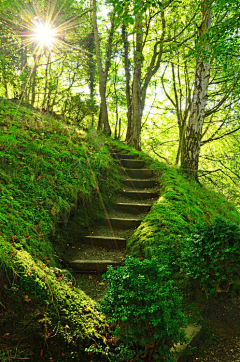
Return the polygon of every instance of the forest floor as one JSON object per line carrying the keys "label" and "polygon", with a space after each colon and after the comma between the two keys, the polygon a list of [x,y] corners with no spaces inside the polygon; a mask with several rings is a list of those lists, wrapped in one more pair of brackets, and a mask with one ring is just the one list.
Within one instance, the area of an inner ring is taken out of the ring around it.
{"label": "forest floor", "polygon": [[205,320],[205,326],[203,335],[196,350],[188,360],[190,362],[240,362],[240,297],[233,299],[220,299],[216,300],[212,303]]}

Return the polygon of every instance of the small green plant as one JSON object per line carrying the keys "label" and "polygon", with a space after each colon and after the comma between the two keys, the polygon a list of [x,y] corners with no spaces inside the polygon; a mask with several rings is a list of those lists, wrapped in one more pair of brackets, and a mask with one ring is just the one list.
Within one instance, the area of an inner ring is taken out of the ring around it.
{"label": "small green plant", "polygon": [[127,257],[124,262],[124,266],[121,266],[116,269],[109,267],[108,271],[103,277],[108,281],[109,286],[102,304],[102,311],[111,317],[112,322],[117,326],[114,334],[120,341],[118,361],[130,361],[134,357],[134,361],[147,359],[153,361],[163,357],[171,361],[170,348],[176,343],[184,340],[184,333],[182,328],[185,324],[185,317],[181,308],[181,298],[178,293],[173,281],[169,278],[170,273],[165,266],[160,265],[156,258],[141,260],[131,257]]}
{"label": "small green plant", "polygon": [[196,225],[196,232],[187,239],[182,254],[182,260],[183,270],[195,279],[200,280],[202,286],[205,290],[207,295],[218,293],[228,292],[231,284],[238,281],[240,276],[240,230],[239,226],[231,221],[218,216],[213,219],[213,224],[211,225],[204,223]]}

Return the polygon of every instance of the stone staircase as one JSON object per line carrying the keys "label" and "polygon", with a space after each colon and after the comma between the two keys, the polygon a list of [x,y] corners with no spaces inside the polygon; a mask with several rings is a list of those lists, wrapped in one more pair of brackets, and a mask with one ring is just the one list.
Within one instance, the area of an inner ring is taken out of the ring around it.
{"label": "stone staircase", "polygon": [[119,172],[123,187],[121,195],[117,198],[116,202],[111,210],[105,212],[105,217],[93,226],[89,228],[89,234],[80,242],[76,243],[75,247],[70,247],[66,249],[64,259],[73,271],[84,273],[96,272],[100,274],[107,271],[109,265],[115,266],[120,265],[124,256],[127,240],[133,233],[136,228],[140,225],[141,221],[149,211],[153,202],[159,196],[158,185],[154,171],[146,167],[144,161],[134,159],[131,155],[116,153],[114,151],[112,155],[119,168]]}

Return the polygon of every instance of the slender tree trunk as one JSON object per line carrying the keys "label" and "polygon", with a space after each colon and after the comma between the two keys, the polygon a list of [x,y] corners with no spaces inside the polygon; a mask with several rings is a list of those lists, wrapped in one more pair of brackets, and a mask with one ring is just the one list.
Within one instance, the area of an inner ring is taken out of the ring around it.
{"label": "slender tree trunk", "polygon": [[106,133],[109,135],[111,134],[111,131],[108,118],[108,112],[106,100],[106,84],[103,70],[101,58],[100,43],[97,24],[97,17],[96,0],[93,0],[93,19],[94,35],[96,47],[96,54],[98,71],[99,81],[99,88],[101,100],[102,119]]}
{"label": "slender tree trunk", "polygon": [[114,136],[115,141],[118,137],[118,118],[116,118],[115,126],[114,135]]}
{"label": "slender tree trunk", "polygon": [[103,121],[102,118],[102,103],[100,103],[100,107],[98,121],[98,125],[97,130],[100,131],[102,130]]}
{"label": "slender tree trunk", "polygon": [[34,63],[32,75],[32,84],[31,88],[32,92],[31,99],[31,105],[34,106],[36,93],[36,82],[37,68],[37,64],[39,57],[39,56],[34,55]]}
{"label": "slender tree trunk", "polygon": [[[89,78],[90,96],[91,102],[93,107],[94,102],[94,98],[95,94],[94,94],[95,76],[95,63],[93,58],[94,44],[94,32],[92,31],[91,35],[90,33],[89,48]],[[92,110],[92,128],[94,125],[94,113]]]}
{"label": "slender tree trunk", "polygon": [[121,127],[122,121],[120,117],[119,120],[119,126],[118,135],[118,139],[122,138],[121,137]]}
{"label": "slender tree trunk", "polygon": [[[198,180],[198,171],[200,148],[205,111],[210,74],[210,67],[211,65],[209,61],[198,56],[196,63],[195,83],[193,92],[193,96],[187,128],[183,154],[181,165],[184,171],[190,176]],[[210,7],[203,3],[202,6],[202,21],[200,26],[198,29],[198,37],[205,35],[211,26],[212,18],[212,11]],[[205,44],[202,50],[209,51],[209,46]]]}
{"label": "slender tree trunk", "polygon": [[122,28],[122,36],[124,48],[124,58],[125,78],[126,91],[127,111],[127,118],[128,122],[127,127],[126,138],[125,140],[128,144],[131,143],[133,130],[132,119],[132,104],[131,93],[130,80],[131,76],[130,71],[129,50],[129,44],[126,31],[126,27],[123,23]]}
{"label": "slender tree trunk", "polygon": [[185,123],[182,122],[181,125],[179,123],[179,141],[177,154],[176,158],[175,165],[178,165],[180,160],[182,157],[185,141]]}
{"label": "slender tree trunk", "polygon": [[47,60],[47,62],[45,72],[45,77],[44,94],[42,104],[42,108],[45,108],[45,105],[47,96],[47,92],[49,92],[48,86],[49,82],[48,77],[49,66],[50,60],[51,55],[49,53]]}
{"label": "slender tree trunk", "polygon": [[141,92],[141,75],[143,58],[142,53],[143,38],[142,27],[143,26],[142,21],[142,17],[139,12],[136,16],[136,47],[134,55],[134,65],[133,88],[133,95],[132,93],[133,101],[133,132],[132,137],[131,144],[135,149],[140,150],[140,139],[141,127],[142,115]]}

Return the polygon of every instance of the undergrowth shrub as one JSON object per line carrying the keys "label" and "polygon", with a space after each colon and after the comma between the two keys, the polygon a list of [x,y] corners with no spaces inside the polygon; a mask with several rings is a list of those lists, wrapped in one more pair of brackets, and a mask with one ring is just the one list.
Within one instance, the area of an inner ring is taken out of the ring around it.
{"label": "undergrowth shrub", "polygon": [[135,362],[143,360],[147,357],[152,361],[156,361],[165,356],[166,360],[171,360],[170,349],[175,343],[184,340],[184,333],[182,328],[185,324],[185,317],[181,308],[181,299],[174,284],[173,280],[169,279],[170,274],[166,267],[159,264],[156,258],[149,260],[141,260],[131,257],[125,259],[124,265],[117,268],[109,267],[107,273],[103,276],[109,283],[108,289],[102,303],[102,311],[111,317],[111,321],[117,325],[117,327],[114,333],[121,342],[120,346],[117,349],[119,352],[116,358],[117,361],[130,361],[133,357]]}
{"label": "undergrowth shrub", "polygon": [[200,223],[196,225],[196,230],[185,242],[182,254],[182,260],[183,270],[195,279],[199,280],[202,286],[208,295],[216,293],[228,292],[229,290],[230,284],[239,283],[240,273],[240,227],[235,223],[222,217],[218,216],[213,219],[213,223],[209,225],[206,223]]}

